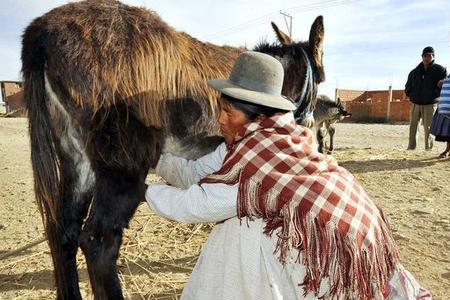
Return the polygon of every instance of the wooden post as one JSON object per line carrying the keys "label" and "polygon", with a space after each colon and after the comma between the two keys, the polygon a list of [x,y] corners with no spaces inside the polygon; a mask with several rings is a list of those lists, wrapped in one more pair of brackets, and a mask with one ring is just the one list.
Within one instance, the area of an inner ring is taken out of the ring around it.
{"label": "wooden post", "polygon": [[389,94],[387,102],[387,108],[386,119],[388,123],[390,121],[390,117],[391,111],[390,113],[391,108],[392,96],[393,94],[392,89],[392,85],[390,85],[389,88]]}

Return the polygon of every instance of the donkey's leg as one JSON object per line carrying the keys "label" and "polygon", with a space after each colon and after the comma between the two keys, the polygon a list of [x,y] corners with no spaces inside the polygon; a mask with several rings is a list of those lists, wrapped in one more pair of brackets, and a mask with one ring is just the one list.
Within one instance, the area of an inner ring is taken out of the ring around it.
{"label": "donkey's leg", "polygon": [[78,276],[76,262],[76,257],[78,246],[78,238],[80,233],[83,220],[87,213],[87,209],[92,198],[91,191],[81,191],[76,188],[78,176],[74,171],[73,164],[62,158],[62,171],[61,178],[63,178],[64,185],[62,191],[61,205],[58,209],[59,215],[58,224],[48,219],[47,224],[47,236],[51,250],[54,267],[54,272],[57,289],[57,299],[82,299],[79,291]]}
{"label": "donkey's leg", "polygon": [[122,239],[123,229],[128,226],[129,221],[143,198],[145,193],[144,186],[145,175],[142,171],[140,175],[125,169],[114,169],[105,167],[96,171],[96,191],[89,217],[85,224],[80,239],[80,245],[86,257],[90,279],[94,294],[96,299],[123,299],[117,271],[116,263]]}
{"label": "donkey's leg", "polygon": [[[74,203],[70,203],[70,205],[66,205],[62,213],[64,217],[57,220],[62,224],[56,224],[53,222],[47,222],[47,236],[51,250],[54,267],[54,273],[57,289],[57,299],[82,299],[79,290],[77,267],[76,264],[76,257],[78,246],[78,238],[81,228],[82,217],[80,218],[84,213],[85,209]],[[88,196],[82,196],[88,200]]]}
{"label": "donkey's leg", "polygon": [[54,265],[54,272],[57,289],[57,299],[81,299],[78,282],[78,276],[76,264],[76,256],[78,248],[78,239],[83,221],[85,217],[92,198],[92,192],[95,180],[93,171],[85,150],[85,138],[81,135],[82,130],[73,116],[77,115],[79,111],[71,113],[63,103],[67,104],[73,101],[61,91],[57,79],[51,82],[46,75],[45,80],[45,87],[48,100],[47,104],[52,124],[52,131],[55,136],[55,144],[59,165],[59,188],[61,192],[56,202],[57,220],[47,219],[46,229]]}
{"label": "donkey's leg", "polygon": [[145,189],[144,181],[150,167],[155,167],[161,152],[162,130],[146,127],[130,113],[129,107],[117,105],[112,109],[99,111],[92,121],[92,126],[88,140],[88,153],[95,175],[95,191],[88,217],[84,224],[80,239],[80,246],[86,258],[91,285],[96,299],[123,299],[116,264],[123,233],[140,202],[144,199]]}
{"label": "donkey's leg", "polygon": [[328,129],[328,131],[330,138],[330,145],[328,150],[328,154],[331,154],[334,149],[334,140],[335,128],[333,124],[331,124]]}
{"label": "donkey's leg", "polygon": [[318,151],[321,153],[323,153],[324,143],[324,134],[322,126],[324,125],[320,124],[317,129],[316,134],[318,145]]}

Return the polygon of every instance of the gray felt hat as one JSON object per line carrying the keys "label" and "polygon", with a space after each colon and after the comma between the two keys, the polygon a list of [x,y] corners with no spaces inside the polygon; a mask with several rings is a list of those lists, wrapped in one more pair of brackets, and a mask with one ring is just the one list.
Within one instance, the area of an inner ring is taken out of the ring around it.
{"label": "gray felt hat", "polygon": [[296,106],[287,98],[281,95],[284,76],[284,71],[281,63],[270,55],[252,51],[248,51],[241,54],[237,59],[232,69],[229,79],[212,79],[207,82],[211,87],[220,92],[237,99],[264,106],[286,110],[295,110]]}

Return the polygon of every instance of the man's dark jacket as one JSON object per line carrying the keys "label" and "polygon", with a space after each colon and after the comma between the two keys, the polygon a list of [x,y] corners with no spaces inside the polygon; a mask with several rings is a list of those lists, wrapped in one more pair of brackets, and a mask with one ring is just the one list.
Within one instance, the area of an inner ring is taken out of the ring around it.
{"label": "man's dark jacket", "polygon": [[432,62],[426,70],[424,68],[423,63],[421,63],[414,69],[410,72],[408,78],[407,82],[405,86],[405,92],[412,102],[416,104],[423,105],[437,103],[440,92],[440,89],[437,85],[438,81],[445,78],[447,73],[445,68],[438,64]]}

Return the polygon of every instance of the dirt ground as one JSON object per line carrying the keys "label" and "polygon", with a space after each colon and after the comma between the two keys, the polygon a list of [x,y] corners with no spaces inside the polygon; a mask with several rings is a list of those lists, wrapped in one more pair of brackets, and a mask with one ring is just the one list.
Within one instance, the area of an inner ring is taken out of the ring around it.
{"label": "dirt ground", "polygon": [[[450,296],[450,159],[440,159],[436,157],[445,145],[438,143],[433,151],[406,151],[408,126],[404,125],[354,124],[338,124],[335,144],[337,148],[334,155],[340,163],[355,175],[375,201],[380,203],[389,217],[401,255],[402,262],[424,287],[430,289],[436,300],[447,300]],[[176,299],[186,281],[204,242],[211,225],[192,226],[167,221],[151,213],[146,205],[142,204],[132,221],[130,228],[126,232],[119,260],[120,276],[126,299]],[[32,176],[26,119],[0,119],[0,212],[0,257],[43,236],[43,227],[34,201]],[[37,246],[4,259],[0,259],[0,299],[45,299],[54,298],[51,260],[47,244],[43,242]],[[85,299],[92,299],[84,258],[79,255],[80,288]],[[423,138],[420,134],[418,141],[419,148],[423,149]]]}

